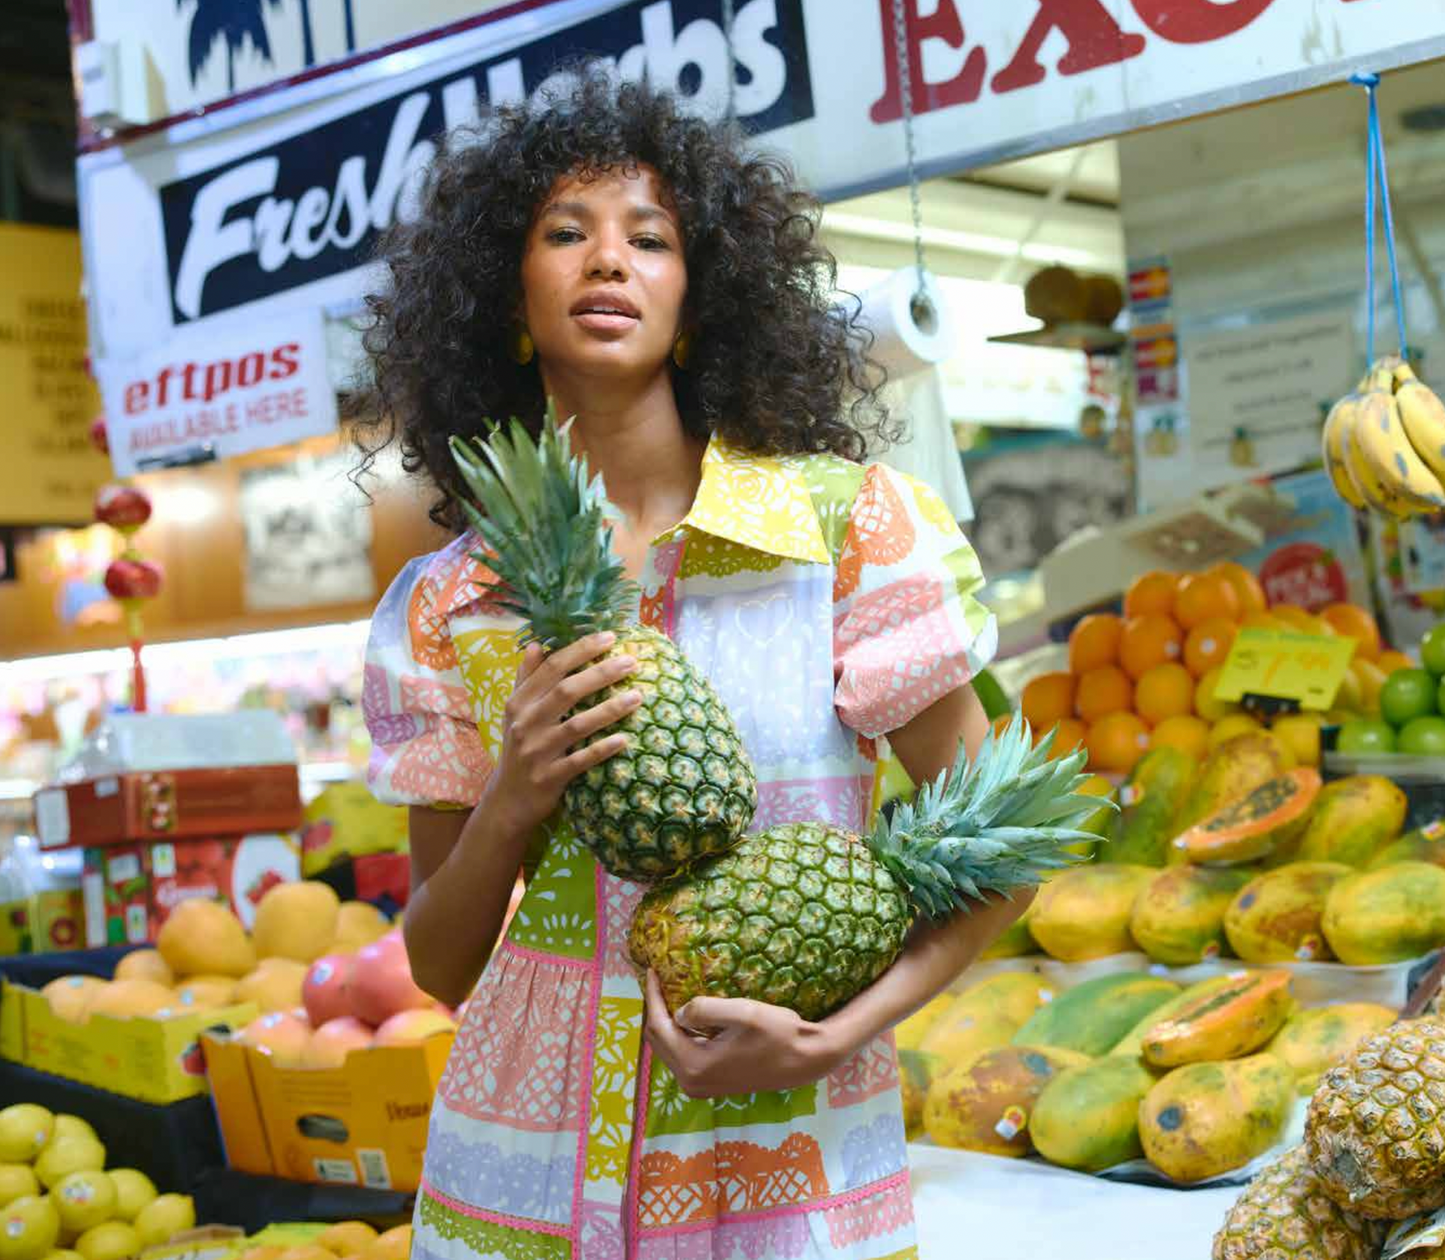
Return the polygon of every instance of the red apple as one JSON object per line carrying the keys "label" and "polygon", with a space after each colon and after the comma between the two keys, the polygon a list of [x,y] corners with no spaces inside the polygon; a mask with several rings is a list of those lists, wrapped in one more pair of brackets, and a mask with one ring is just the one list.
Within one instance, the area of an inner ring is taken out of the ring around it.
{"label": "red apple", "polygon": [[304,1066],[321,1069],[335,1069],[344,1065],[348,1053],[353,1050],[365,1049],[373,1043],[372,1029],[350,1015],[328,1021],[318,1028],[312,1036],[303,1058]]}
{"label": "red apple", "polygon": [[425,1009],[433,1006],[433,999],[416,985],[411,974],[404,943],[399,933],[389,934],[363,947],[355,957],[355,968],[350,988],[352,1012],[367,1023],[378,1026],[397,1013],[413,1009]]}
{"label": "red apple", "polygon": [[111,562],[105,571],[104,584],[109,594],[115,599],[140,599],[153,598],[159,593],[164,573],[159,565],[150,561],[123,557]]}
{"label": "red apple", "polygon": [[419,1042],[430,1036],[440,1033],[455,1033],[456,1025],[450,1017],[438,1011],[430,1010],[406,1010],[392,1016],[377,1029],[374,1044],[378,1046],[398,1045]]}
{"label": "red apple", "polygon": [[147,494],[138,488],[126,485],[108,484],[98,489],[94,503],[94,516],[96,520],[119,530],[137,528],[145,524],[152,514],[152,504]]}
{"label": "red apple", "polygon": [[350,988],[354,974],[355,960],[353,956],[335,954],[322,957],[312,964],[303,982],[302,994],[309,1020],[317,1028],[334,1020],[351,1014]]}
{"label": "red apple", "polygon": [[109,454],[109,444],[105,416],[101,415],[94,417],[89,429],[89,438],[93,446],[103,454]]}

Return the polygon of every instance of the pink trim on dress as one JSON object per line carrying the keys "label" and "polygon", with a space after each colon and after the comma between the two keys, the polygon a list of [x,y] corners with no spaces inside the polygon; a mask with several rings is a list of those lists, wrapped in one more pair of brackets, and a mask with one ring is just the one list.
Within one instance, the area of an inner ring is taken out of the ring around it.
{"label": "pink trim on dress", "polygon": [[496,1212],[470,1205],[454,1199],[435,1189],[423,1175],[420,1185],[421,1193],[449,1210],[463,1216],[508,1228],[568,1238],[574,1234],[571,1226],[534,1220]]}
{"label": "pink trim on dress", "polygon": [[906,1168],[885,1178],[842,1193],[797,1204],[784,1205],[742,1213],[724,1213],[674,1225],[642,1228],[648,1239],[715,1230],[722,1225],[755,1222],[796,1215],[829,1211],[893,1191],[908,1184],[909,1173]]}
{"label": "pink trim on dress", "polygon": [[596,970],[595,960],[579,959],[548,953],[517,944],[510,939],[505,939],[500,949],[525,960],[550,966],[587,971]]}
{"label": "pink trim on dress", "polygon": [[584,1060],[586,1067],[578,1114],[579,1135],[574,1175],[571,1236],[576,1251],[580,1255],[583,1224],[583,1205],[587,1164],[587,1149],[590,1133],[590,1108],[600,1003],[602,994],[602,955],[606,940],[607,922],[604,883],[606,877],[599,863],[594,868],[594,901],[597,917],[596,921],[594,958],[589,964],[591,976],[586,1027],[584,1038]]}
{"label": "pink trim on dress", "polygon": [[650,1100],[650,1079],[653,1053],[644,1032],[641,1048],[633,1126],[633,1141],[630,1156],[624,1220],[624,1236],[627,1240],[629,1258],[634,1254],[641,1230],[639,1214],[640,1184],[640,1167],[645,1139],[647,1117]]}

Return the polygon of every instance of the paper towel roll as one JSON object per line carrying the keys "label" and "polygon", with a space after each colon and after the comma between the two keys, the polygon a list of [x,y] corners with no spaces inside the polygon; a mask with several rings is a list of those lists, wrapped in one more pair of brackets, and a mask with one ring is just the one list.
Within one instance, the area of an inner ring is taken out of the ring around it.
{"label": "paper towel roll", "polygon": [[857,320],[874,334],[875,341],[867,356],[885,368],[890,379],[895,381],[930,367],[950,357],[957,350],[957,334],[949,308],[934,277],[925,271],[923,275],[922,302],[914,301],[919,292],[919,274],[917,268],[909,267],[897,271],[859,296],[862,306]]}

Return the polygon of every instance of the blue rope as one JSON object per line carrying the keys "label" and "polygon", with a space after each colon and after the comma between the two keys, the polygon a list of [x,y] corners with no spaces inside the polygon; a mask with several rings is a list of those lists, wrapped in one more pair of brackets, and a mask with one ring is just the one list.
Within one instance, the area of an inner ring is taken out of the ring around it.
{"label": "blue rope", "polygon": [[[1365,199],[1366,287],[1366,361],[1368,366],[1374,364],[1374,330],[1375,316],[1374,261],[1376,231],[1375,193],[1376,189],[1376,158],[1375,135],[1373,128],[1367,127],[1367,183]],[[1371,106],[1374,100],[1374,90],[1379,81],[1378,76],[1371,74],[1352,74],[1349,82],[1365,87]]]}
{"label": "blue rope", "polygon": [[1371,123],[1373,131],[1384,218],[1385,238],[1389,263],[1399,342],[1399,353],[1402,358],[1407,357],[1407,340],[1404,305],[1397,257],[1395,235],[1385,150],[1375,93],[1371,93]]}
{"label": "blue rope", "polygon": [[1400,355],[1406,358],[1408,347],[1404,306],[1400,279],[1384,142],[1379,115],[1377,91],[1381,79],[1374,73],[1358,73],[1350,75],[1350,82],[1365,89],[1368,101],[1366,218],[1367,266],[1366,300],[1367,306],[1367,359],[1374,362],[1374,321],[1375,317],[1374,268],[1376,228],[1376,181],[1383,211],[1385,240],[1390,271]]}

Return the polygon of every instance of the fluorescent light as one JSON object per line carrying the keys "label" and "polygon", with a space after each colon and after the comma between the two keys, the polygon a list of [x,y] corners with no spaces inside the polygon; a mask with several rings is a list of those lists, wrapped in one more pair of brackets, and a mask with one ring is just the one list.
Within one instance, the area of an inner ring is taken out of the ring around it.
{"label": "fluorescent light", "polygon": [[[148,670],[183,664],[311,651],[363,651],[370,622],[361,620],[205,639],[149,644],[144,649],[144,661]],[[89,674],[101,674],[130,669],[132,655],[127,647],[23,658],[3,663],[4,682],[12,684],[58,680]]]}
{"label": "fluorescent light", "polygon": [[[924,225],[922,235],[925,246],[1005,258],[1020,254],[1030,261],[1086,267],[1094,264],[1095,256],[1087,251],[1067,247],[1036,243],[1026,244],[1020,252],[1016,239],[934,227]],[[823,229],[863,238],[905,243],[913,242],[913,231],[910,225],[877,218],[825,209],[823,219]]]}

